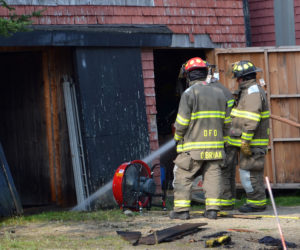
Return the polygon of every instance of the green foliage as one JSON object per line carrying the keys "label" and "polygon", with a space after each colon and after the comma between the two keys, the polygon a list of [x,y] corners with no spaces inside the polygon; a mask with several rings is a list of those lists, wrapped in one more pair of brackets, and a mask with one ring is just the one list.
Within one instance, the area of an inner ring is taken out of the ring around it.
{"label": "green foliage", "polygon": [[[275,204],[279,206],[299,206],[300,204],[300,196],[280,196],[282,197],[277,197],[273,198],[275,199]],[[269,200],[269,204],[271,204],[271,200]]]}
{"label": "green foliage", "polygon": [[[299,206],[300,204],[300,196],[298,195],[274,195],[275,205],[278,206]],[[236,207],[240,207],[242,205],[246,203],[246,197],[244,194],[241,198],[241,199],[236,201]],[[272,206],[272,203],[270,198],[267,198],[267,202],[268,206]]]}
{"label": "green foliage", "polygon": [[29,31],[31,30],[27,27],[33,23],[34,22],[30,19],[33,17],[40,17],[42,12],[45,10],[43,10],[35,11],[28,15],[18,15],[13,11],[16,10],[12,7],[8,6],[5,0],[0,0],[0,4],[2,8],[4,8],[8,9],[9,13],[9,18],[0,18],[0,35],[6,37],[8,37],[17,32],[24,31]]}

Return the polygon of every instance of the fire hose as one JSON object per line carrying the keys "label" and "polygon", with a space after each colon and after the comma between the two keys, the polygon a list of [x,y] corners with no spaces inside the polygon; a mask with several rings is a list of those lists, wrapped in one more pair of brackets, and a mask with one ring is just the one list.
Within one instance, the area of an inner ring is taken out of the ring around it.
{"label": "fire hose", "polygon": [[283,118],[279,116],[271,114],[270,117],[273,119],[283,122],[292,126],[294,126],[300,128],[300,123],[298,123],[294,121],[288,120],[290,119]]}

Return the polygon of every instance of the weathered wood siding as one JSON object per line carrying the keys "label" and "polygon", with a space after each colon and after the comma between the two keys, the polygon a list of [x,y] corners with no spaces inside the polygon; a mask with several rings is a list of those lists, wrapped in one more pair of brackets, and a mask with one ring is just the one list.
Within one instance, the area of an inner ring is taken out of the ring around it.
{"label": "weathered wood siding", "polygon": [[[231,90],[237,89],[237,85],[235,79],[231,79],[230,73],[232,63],[239,60],[246,59],[251,61],[257,66],[263,68],[263,73],[258,73],[258,79],[264,77],[266,84],[266,89],[270,106],[271,115],[279,116],[295,122],[300,123],[300,73],[299,69],[300,65],[300,47],[290,47],[280,48],[267,47],[263,48],[255,48],[228,50],[216,49],[216,59],[220,72],[220,81]],[[300,128],[298,128],[274,119],[270,119],[270,141],[265,170],[265,174],[268,175],[274,187],[300,187]]]}
{"label": "weathered wood siding", "polygon": [[[191,0],[187,1],[179,0],[155,0],[147,2],[143,1],[136,1],[135,5],[133,1],[73,1],[61,0],[57,1],[19,0],[8,0],[8,3],[15,8],[17,14],[28,14],[35,10],[45,9],[41,18],[33,18],[35,25],[75,25],[82,24],[87,25],[91,24],[96,25],[110,24],[133,25],[138,24],[163,25],[167,25],[175,34],[186,35],[192,46],[196,39],[195,37],[201,35],[207,35],[211,41],[215,46],[226,47],[245,47],[245,32],[244,23],[243,4],[242,0],[220,0],[216,1],[198,0]],[[0,7],[0,16],[6,17],[10,13],[5,9]]]}
{"label": "weathered wood siding", "polygon": [[252,46],[274,46],[276,43],[275,31],[274,8],[274,0],[265,0],[263,1],[259,0],[248,0],[249,4],[250,20],[251,34]]}
{"label": "weathered wood siding", "polygon": [[52,48],[45,48],[43,54],[43,79],[45,84],[49,90],[49,92],[45,93],[45,101],[47,108],[47,112],[46,114],[47,120],[48,152],[51,157],[50,161],[51,181],[51,198],[53,202],[63,206],[68,206],[76,204],[76,199],[74,191],[74,179],[71,159],[66,113],[64,101],[63,84],[62,83],[63,76],[67,75],[72,78],[74,78],[73,62],[73,50],[70,48],[60,47]]}
{"label": "weathered wood siding", "polygon": [[149,143],[146,113],[146,105],[144,95],[144,88],[141,61],[141,52],[139,48],[76,48],[76,61],[78,80],[78,99],[80,103],[80,108],[83,143],[84,142],[88,169],[89,188],[90,192],[94,192],[112,179],[116,169],[122,163],[137,159],[141,159],[149,154]]}

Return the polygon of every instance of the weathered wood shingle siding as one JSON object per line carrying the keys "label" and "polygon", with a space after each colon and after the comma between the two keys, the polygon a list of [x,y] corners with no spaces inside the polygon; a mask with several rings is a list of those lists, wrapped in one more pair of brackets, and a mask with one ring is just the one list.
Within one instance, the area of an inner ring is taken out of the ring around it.
{"label": "weathered wood shingle siding", "polygon": [[250,23],[251,29],[252,46],[268,46],[275,45],[276,41],[275,32],[274,7],[273,0],[263,0],[265,1],[257,0],[249,0]]}
{"label": "weathered wood shingle siding", "polygon": [[[56,5],[46,4],[52,1],[31,1],[33,5],[21,5],[21,2],[26,3],[26,1],[11,0],[7,3],[11,3],[17,14],[28,14],[35,10],[46,9],[43,13],[42,17],[33,19],[35,24],[132,24],[155,24],[166,25],[176,34],[187,34],[193,41],[193,35],[204,34],[208,35],[213,43],[220,44],[221,47],[245,47],[243,5],[242,0],[222,0],[215,1],[193,0],[188,1],[176,0],[159,0],[149,1],[154,3],[153,6],[145,6],[146,2],[142,0],[143,6],[128,6],[130,1],[126,1],[127,6],[120,6],[125,1],[114,1],[109,5],[102,5],[109,1],[68,1],[71,3],[64,5],[57,5],[63,1],[53,1]],[[0,16],[7,16],[8,12],[1,7]],[[18,2],[20,5],[13,5]],[[80,5],[86,3],[86,5]]]}
{"label": "weathered wood shingle siding", "polygon": [[300,0],[294,0],[294,13],[295,27],[295,31],[296,45],[300,45]]}

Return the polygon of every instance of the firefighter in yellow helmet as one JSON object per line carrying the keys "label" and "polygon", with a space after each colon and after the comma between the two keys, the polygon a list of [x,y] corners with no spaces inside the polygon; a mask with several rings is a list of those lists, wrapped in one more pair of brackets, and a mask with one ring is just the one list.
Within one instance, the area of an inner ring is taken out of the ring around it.
{"label": "firefighter in yellow helmet", "polygon": [[232,161],[236,161],[238,152],[240,152],[239,170],[241,182],[245,190],[247,197],[247,202],[239,208],[239,212],[256,212],[265,210],[266,206],[266,197],[264,183],[264,167],[265,157],[269,140],[269,108],[265,92],[260,85],[256,83],[256,73],[262,70],[254,66],[252,62],[244,60],[233,64],[232,68],[233,78],[236,78],[239,84],[237,104],[231,111],[231,115],[232,121],[229,135],[228,142],[232,147],[228,156]]}
{"label": "firefighter in yellow helmet", "polygon": [[206,207],[205,216],[210,219],[216,219],[220,204],[220,199],[222,186],[221,169],[225,157],[223,135],[224,124],[226,115],[226,111],[227,101],[221,89],[212,86],[205,81],[207,77],[208,69],[207,63],[200,58],[196,57],[189,60],[184,67],[189,86],[182,94],[175,123],[175,133],[174,138],[177,143],[177,151],[178,155],[174,161],[175,165],[174,170],[174,179],[173,183],[174,189],[174,210],[170,212],[170,219],[190,219],[189,211],[191,206],[191,189],[193,181],[198,175],[203,175],[203,187],[206,199]]}

